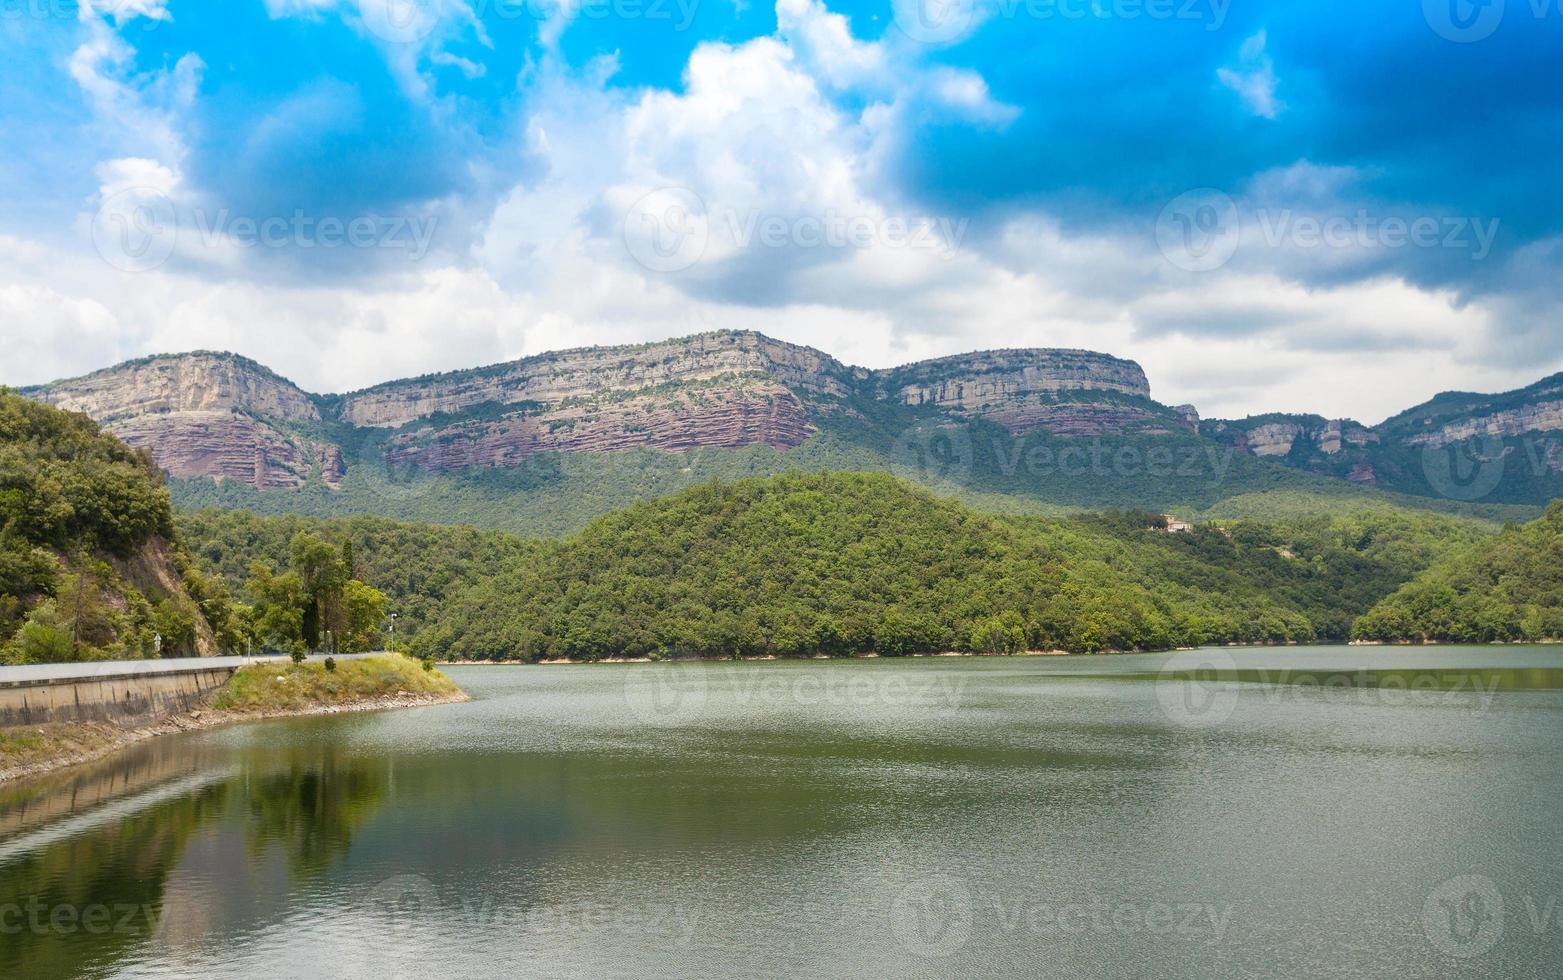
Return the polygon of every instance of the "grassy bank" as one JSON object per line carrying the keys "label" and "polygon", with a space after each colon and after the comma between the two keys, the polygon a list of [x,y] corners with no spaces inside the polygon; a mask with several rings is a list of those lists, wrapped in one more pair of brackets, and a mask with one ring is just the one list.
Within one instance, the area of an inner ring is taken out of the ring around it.
{"label": "grassy bank", "polygon": [[340,661],[332,671],[316,661],[299,664],[258,664],[241,668],[213,698],[213,707],[220,711],[255,713],[285,713],[318,710],[389,699],[438,700],[460,696],[460,689],[439,670],[424,670],[420,662],[401,655],[391,654],[381,657]]}

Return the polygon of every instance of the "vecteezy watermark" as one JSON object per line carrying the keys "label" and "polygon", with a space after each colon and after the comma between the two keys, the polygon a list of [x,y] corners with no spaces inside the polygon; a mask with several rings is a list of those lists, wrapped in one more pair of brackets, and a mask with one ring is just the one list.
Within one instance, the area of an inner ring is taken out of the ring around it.
{"label": "vecteezy watermark", "polygon": [[935,874],[916,879],[897,891],[887,909],[890,932],[906,952],[923,959],[943,959],[954,955],[974,941],[984,942],[992,938],[1028,938],[1045,942],[1081,936],[1153,935],[1172,940],[1220,943],[1229,931],[1235,905],[1204,901],[1170,902],[1158,900],[1116,899],[1098,895],[1033,897],[987,893],[951,875]]}
{"label": "vecteezy watermark", "polygon": [[366,891],[359,907],[387,939],[382,950],[393,957],[417,952],[419,935],[433,941],[441,932],[436,922],[447,917],[463,922],[464,928],[477,927],[486,933],[568,937],[612,934],[676,949],[688,949],[699,928],[699,910],[686,911],[663,901],[596,907],[554,907],[538,904],[531,893],[518,894],[513,900],[501,891],[485,890],[475,895],[468,889],[442,890],[422,874],[405,873],[383,880]]}
{"label": "vecteezy watermark", "polygon": [[1156,678],[1156,695],[1166,717],[1185,728],[1213,728],[1227,722],[1243,699],[1264,703],[1268,709],[1292,701],[1314,704],[1323,696],[1339,703],[1385,707],[1437,703],[1440,707],[1483,715],[1490,713],[1503,682],[1500,676],[1465,670],[1398,668],[1339,671],[1297,669],[1239,668],[1231,656],[1220,650],[1182,651],[1168,660]]}
{"label": "vecteezy watermark", "polygon": [[[1494,35],[1510,11],[1520,8],[1519,0],[1422,0],[1422,10],[1425,21],[1434,33],[1446,40],[1457,43],[1473,43],[1485,40]],[[1529,16],[1538,21],[1563,15],[1563,5],[1556,0],[1524,0],[1524,7]]]}
{"label": "vecteezy watermark", "polygon": [[1230,655],[1220,650],[1195,650],[1176,653],[1163,665],[1155,684],[1155,694],[1164,714],[1179,726],[1199,729],[1215,727],[1226,722],[1237,708],[1240,695],[1233,681],[1222,677],[1225,672],[1235,671],[1236,663]]}
{"label": "vecteezy watermark", "polygon": [[1502,439],[1494,436],[1441,445],[1429,444],[1424,446],[1421,456],[1423,472],[1429,486],[1435,493],[1447,499],[1469,502],[1485,499],[1501,486],[1507,467],[1508,450]]}
{"label": "vecteezy watermark", "polygon": [[446,19],[460,24],[528,20],[542,23],[561,18],[596,20],[610,19],[667,22],[677,31],[686,31],[693,23],[701,0],[531,0],[371,0],[358,5],[363,25],[370,33],[385,41],[396,44],[415,44],[426,40]]}
{"label": "vecteezy watermark", "polygon": [[902,478],[921,483],[968,483],[978,449],[984,450],[993,474],[1040,484],[1087,478],[1101,482],[1133,480],[1142,478],[1173,479],[1217,485],[1224,481],[1237,454],[1236,447],[1211,444],[1163,445],[1144,446],[1131,440],[1118,441],[1096,437],[1049,438],[1039,433],[1010,434],[1001,430],[975,439],[969,426],[945,420],[930,420],[909,427],[898,434],[891,447],[892,471]]}
{"label": "vecteezy watermark", "polygon": [[50,903],[41,896],[33,895],[19,901],[0,903],[0,935],[30,934],[34,936],[97,935],[149,935],[157,931],[161,913],[153,904],[121,903]]}
{"label": "vecteezy watermark", "polygon": [[143,16],[150,28],[169,16],[165,13],[150,9],[144,0],[0,0],[0,20],[52,20],[77,21],[81,19],[84,11],[121,22]]}
{"label": "vecteezy watermark", "polygon": [[[1491,254],[1501,223],[1500,219],[1465,216],[1422,216],[1380,215],[1362,207],[1349,214],[1309,214],[1286,208],[1261,208],[1244,215],[1230,195],[1212,188],[1201,188],[1180,194],[1163,207],[1154,226],[1158,248],[1169,263],[1184,271],[1206,272],[1221,268],[1244,246],[1308,250],[1443,249],[1467,252],[1472,261],[1483,261]],[[1254,233],[1245,239],[1245,230]]]}
{"label": "vecteezy watermark", "polygon": [[1140,21],[1151,20],[1201,23],[1206,31],[1218,31],[1225,23],[1233,0],[893,0],[894,25],[911,40],[927,44],[947,44],[963,38],[979,25],[988,21]]}
{"label": "vecteezy watermark", "polygon": [[1021,474],[1040,482],[1061,478],[1068,479],[1087,477],[1102,481],[1135,479],[1145,477],[1194,481],[1203,480],[1215,485],[1223,482],[1237,453],[1235,446],[1222,447],[1213,444],[1145,447],[1130,442],[1120,443],[1098,437],[1074,440],[1063,444],[1046,442],[1034,434],[1023,434],[1011,437],[996,435],[990,440],[996,471],[1006,476]]}
{"label": "vecteezy watermark", "polygon": [[1434,493],[1447,499],[1469,502],[1485,500],[1500,489],[1506,478],[1514,474],[1522,474],[1535,481],[1563,471],[1563,439],[1530,436],[1508,441],[1494,434],[1446,441],[1441,436],[1424,439],[1421,457],[1423,473],[1429,487]]}
{"label": "vecteezy watermark", "polygon": [[160,267],[174,252],[179,236],[178,214],[171,200],[157,191],[145,188],[126,188],[106,198],[95,214],[91,226],[92,241],[100,256],[114,268],[127,272],[144,272]]}
{"label": "vecteezy watermark", "polygon": [[742,665],[691,662],[653,664],[626,669],[623,694],[633,717],[642,724],[667,727],[687,724],[713,709],[745,711],[757,705],[811,707],[882,708],[914,708],[926,714],[944,716],[959,710],[966,688],[966,677],[954,672],[934,671],[910,675],[869,671],[793,670],[786,666]]}
{"label": "vecteezy watermark", "polygon": [[173,255],[181,239],[208,249],[387,249],[404,251],[412,261],[420,260],[428,253],[438,224],[434,215],[410,216],[361,215],[349,218],[312,215],[299,208],[290,214],[261,217],[234,214],[226,208],[215,211],[197,208],[181,212],[167,196],[148,188],[128,188],[106,198],[93,217],[90,234],[98,254],[113,267],[128,272],[146,272],[160,267]]}
{"label": "vecteezy watermark", "polygon": [[723,245],[723,250],[776,249],[922,249],[947,257],[959,248],[970,224],[967,219],[851,214],[828,208],[817,214],[778,214],[756,209],[711,209],[697,193],[684,187],[663,187],[645,194],[627,210],[622,225],[623,240],[630,257],[650,271],[666,273],[685,271],[701,261],[716,237]]}
{"label": "vecteezy watermark", "polygon": [[634,717],[642,724],[657,726],[677,726],[697,717],[705,710],[710,683],[707,666],[696,663],[684,664],[657,664],[625,670],[623,696]]}
{"label": "vecteezy watermark", "polygon": [[891,447],[891,465],[893,473],[903,479],[925,484],[940,483],[966,484],[970,478],[973,461],[973,448],[969,428],[962,423],[930,420],[909,427],[900,433]]}
{"label": "vecteezy watermark", "polygon": [[1482,874],[1466,874],[1444,881],[1427,895],[1421,911],[1422,931],[1430,945],[1441,954],[1461,960],[1475,959],[1493,952],[1507,935],[1514,935],[1509,926],[1516,908],[1524,911],[1523,923],[1533,937],[1552,941],[1563,940],[1563,895],[1523,894],[1517,906],[1507,901],[1494,879]]}

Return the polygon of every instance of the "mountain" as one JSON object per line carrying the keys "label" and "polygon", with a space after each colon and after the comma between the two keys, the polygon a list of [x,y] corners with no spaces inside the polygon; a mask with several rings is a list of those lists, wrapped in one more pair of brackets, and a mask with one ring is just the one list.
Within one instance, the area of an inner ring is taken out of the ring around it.
{"label": "mountain", "polygon": [[170,503],[161,474],[147,457],[105,433],[83,415],[64,412],[0,391],[0,663],[216,653],[219,640],[210,621],[225,608],[226,596],[218,584],[186,568],[176,542]]}
{"label": "mountain", "polygon": [[[406,520],[466,523],[557,535],[620,506],[701,482],[804,470],[887,470],[991,509],[1048,512],[1123,505],[1195,513],[1238,495],[1283,491],[1333,498],[1373,494],[1339,478],[1374,484],[1377,476],[1342,465],[1306,465],[1281,416],[1268,429],[1241,423],[1202,423],[1193,407],[1160,404],[1138,363],[1090,351],[1043,349],[982,351],[876,371],[850,366],[822,352],[748,332],[723,331],[645,345],[560,351],[482,368],[400,380],[345,394],[312,395],[254,361],[228,353],[202,352],[145,358],[78,378],[24,390],[26,396],[91,415],[132,445],[146,448],[170,475],[177,504],[336,516],[367,513]],[[1373,435],[1363,428],[1308,419],[1308,442],[1326,462],[1337,444],[1355,454]]]}
{"label": "mountain", "polygon": [[1448,392],[1372,427],[1350,420],[1327,420],[1319,416],[1275,414],[1236,420],[1205,420],[1201,425],[1202,434],[1240,450],[1294,468],[1417,496],[1498,503],[1542,505],[1563,495],[1563,373],[1502,395]]}

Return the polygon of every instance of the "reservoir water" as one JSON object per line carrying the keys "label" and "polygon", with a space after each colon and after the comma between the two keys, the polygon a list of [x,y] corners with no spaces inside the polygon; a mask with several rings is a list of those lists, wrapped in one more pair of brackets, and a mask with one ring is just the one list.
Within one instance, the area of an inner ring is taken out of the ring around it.
{"label": "reservoir water", "polygon": [[516,977],[1324,977],[1563,977],[1563,648],[1305,648],[1083,658],[1000,658],[448,668],[473,702],[396,712],[268,722],[156,739],[101,762],[0,790],[0,977],[414,978]]}

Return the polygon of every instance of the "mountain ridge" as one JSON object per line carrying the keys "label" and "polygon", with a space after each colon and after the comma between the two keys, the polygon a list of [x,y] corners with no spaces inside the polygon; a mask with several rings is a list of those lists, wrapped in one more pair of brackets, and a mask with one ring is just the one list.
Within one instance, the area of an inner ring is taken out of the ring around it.
{"label": "mountain ridge", "polygon": [[[1073,348],[1002,348],[953,354],[878,370],[849,365],[828,353],[747,330],[722,330],[633,345],[570,348],[472,368],[420,375],[335,394],[314,394],[250,357],[214,350],[151,356],[22,391],[32,398],[89,414],[128,442],[151,451],[183,504],[255,506],[236,486],[261,492],[319,490],[309,501],[296,494],[265,506],[338,514],[330,494],[370,494],[350,512],[375,512],[389,490],[404,500],[426,479],[455,479],[458,494],[501,501],[529,494],[601,492],[603,480],[618,484],[588,515],[699,479],[697,459],[711,477],[735,478],[797,467],[903,471],[910,455],[919,482],[949,484],[948,465],[929,466],[929,446],[957,442],[956,488],[1073,508],[1112,506],[1202,509],[1226,497],[1266,490],[1326,492],[1344,484],[1450,501],[1536,506],[1563,492],[1563,441],[1537,441],[1563,425],[1563,375],[1493,396],[1449,392],[1376,426],[1313,415],[1269,413],[1241,420],[1201,419],[1196,408],[1156,402],[1145,370],[1134,360]],[[1446,485],[1437,455],[1457,440],[1429,435],[1444,431],[1506,438],[1503,479],[1473,488]],[[1091,442],[1093,465],[1103,469],[1103,442],[1131,467],[1062,476],[1054,464],[1071,443]],[[1194,452],[1213,457],[1200,474],[1147,473],[1144,462]],[[436,519],[436,509],[394,511],[404,519]],[[1250,461],[1232,469],[1213,458],[1219,451]]]}

